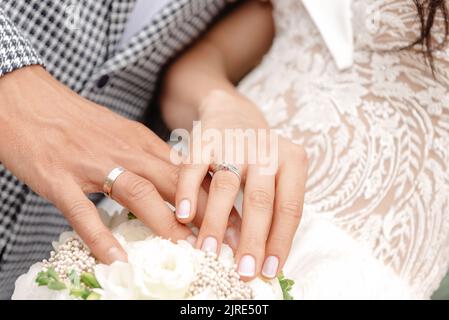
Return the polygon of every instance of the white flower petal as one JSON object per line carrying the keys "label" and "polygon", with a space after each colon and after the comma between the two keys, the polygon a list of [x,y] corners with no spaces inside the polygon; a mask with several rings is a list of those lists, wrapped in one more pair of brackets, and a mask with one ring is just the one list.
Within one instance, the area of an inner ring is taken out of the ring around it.
{"label": "white flower petal", "polygon": [[16,280],[15,285],[15,289],[13,294],[11,298],[13,300],[74,300],[74,298],[70,296],[67,289],[58,291],[48,289],[48,287],[44,286],[40,286],[35,282],[37,275],[42,269],[42,263],[37,263],[32,265],[27,273],[22,275]]}

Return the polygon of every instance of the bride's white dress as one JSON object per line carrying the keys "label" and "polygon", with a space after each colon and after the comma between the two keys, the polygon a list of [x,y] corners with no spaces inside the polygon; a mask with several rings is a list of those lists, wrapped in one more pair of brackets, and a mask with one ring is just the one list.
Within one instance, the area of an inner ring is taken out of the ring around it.
{"label": "bride's white dress", "polygon": [[[412,0],[273,0],[277,34],[272,48],[259,67],[246,77],[238,89],[260,106],[271,126],[307,150],[310,165],[303,219],[285,269],[288,276],[296,280],[296,298],[429,298],[449,268],[449,60],[448,51],[435,52],[438,82],[433,77],[421,54],[412,50],[396,50],[412,43],[420,33],[417,12]],[[433,28],[437,37],[444,35],[444,29]]]}

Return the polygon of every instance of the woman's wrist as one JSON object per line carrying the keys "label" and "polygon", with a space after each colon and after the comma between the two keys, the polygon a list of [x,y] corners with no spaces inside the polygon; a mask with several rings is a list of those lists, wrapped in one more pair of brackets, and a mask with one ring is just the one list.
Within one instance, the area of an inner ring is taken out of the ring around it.
{"label": "woman's wrist", "polygon": [[239,123],[245,127],[249,126],[255,129],[258,128],[268,128],[269,126],[264,116],[261,112],[257,105],[244,96],[234,88],[234,90],[221,90],[219,89],[213,90],[203,97],[198,107],[198,116],[200,120],[208,120],[225,115],[232,118],[219,120],[222,122],[228,122],[229,127],[239,127]]}
{"label": "woman's wrist", "polygon": [[200,111],[205,101],[209,100],[210,96],[214,96],[218,92],[226,93],[230,95],[234,95],[238,94],[234,85],[222,74],[208,70],[193,70],[189,67],[184,70],[183,66],[174,65],[168,72],[165,78],[160,100],[161,110],[164,118],[169,128],[190,128],[193,121],[200,119]]}

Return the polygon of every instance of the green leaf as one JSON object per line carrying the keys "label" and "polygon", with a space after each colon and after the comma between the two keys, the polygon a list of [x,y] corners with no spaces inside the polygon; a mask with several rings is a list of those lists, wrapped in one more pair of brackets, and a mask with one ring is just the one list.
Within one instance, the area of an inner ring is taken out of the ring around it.
{"label": "green leaf", "polygon": [[131,212],[129,212],[128,215],[128,220],[133,220],[138,218]]}
{"label": "green leaf", "polygon": [[85,284],[87,287],[92,288],[101,288],[101,287],[96,278],[94,274],[85,272],[81,275],[81,282]]}
{"label": "green leaf", "polygon": [[60,290],[66,289],[66,284],[62,281],[60,280],[58,275],[54,269],[48,269],[48,270],[44,272],[44,271],[39,272],[36,278],[36,283],[40,286],[46,286],[50,289],[59,291]]}
{"label": "green leaf", "polygon": [[70,280],[72,285],[76,287],[79,287],[80,285],[80,278],[78,274],[77,274],[75,270],[72,270],[68,275],[69,280]]}
{"label": "green leaf", "polygon": [[100,300],[101,297],[100,294],[99,294],[95,292],[91,292],[89,296],[88,295],[87,300]]}
{"label": "green leaf", "polygon": [[92,292],[89,289],[85,288],[72,288],[70,292],[70,295],[84,299],[84,300],[88,298]]}
{"label": "green leaf", "polygon": [[36,284],[37,282],[39,286],[45,286],[49,285],[50,282],[59,281],[60,281],[59,277],[55,270],[50,268],[46,271],[43,271],[39,272],[36,278]]}
{"label": "green leaf", "polygon": [[47,274],[50,279],[55,279],[53,280],[60,281],[59,276],[56,271],[52,268],[51,268],[47,270]]}
{"label": "green leaf", "polygon": [[42,271],[40,272],[39,272],[36,278],[35,282],[40,286],[44,286],[48,285],[49,279],[47,273],[47,272]]}
{"label": "green leaf", "polygon": [[61,290],[66,289],[66,285],[62,281],[58,281],[53,279],[50,282],[49,280],[48,287],[49,289],[58,291]]}
{"label": "green leaf", "polygon": [[292,289],[295,282],[293,280],[285,278],[284,274],[281,272],[278,277],[279,282],[283,293],[283,296],[284,300],[293,300],[293,296],[289,293]]}

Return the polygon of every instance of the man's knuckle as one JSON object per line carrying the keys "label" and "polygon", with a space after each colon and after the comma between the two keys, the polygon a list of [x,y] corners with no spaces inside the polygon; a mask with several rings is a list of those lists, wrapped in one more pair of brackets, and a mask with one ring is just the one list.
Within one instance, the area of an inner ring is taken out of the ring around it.
{"label": "man's knuckle", "polygon": [[98,246],[106,240],[109,236],[109,232],[106,230],[96,230],[98,231],[93,231],[87,235],[87,240],[90,246],[94,247]]}
{"label": "man's knuckle", "polygon": [[69,219],[76,219],[87,214],[87,213],[91,212],[94,206],[93,205],[90,201],[84,200],[80,200],[74,202],[70,204],[67,210],[67,214]]}
{"label": "man's knuckle", "polygon": [[163,231],[165,234],[165,236],[169,237],[174,235],[178,232],[180,231],[180,225],[178,221],[174,219],[168,219],[165,226],[165,230]]}
{"label": "man's knuckle", "polygon": [[154,185],[149,182],[145,180],[137,179],[130,181],[128,185],[127,190],[129,198],[135,201],[138,201],[151,196],[156,192]]}

